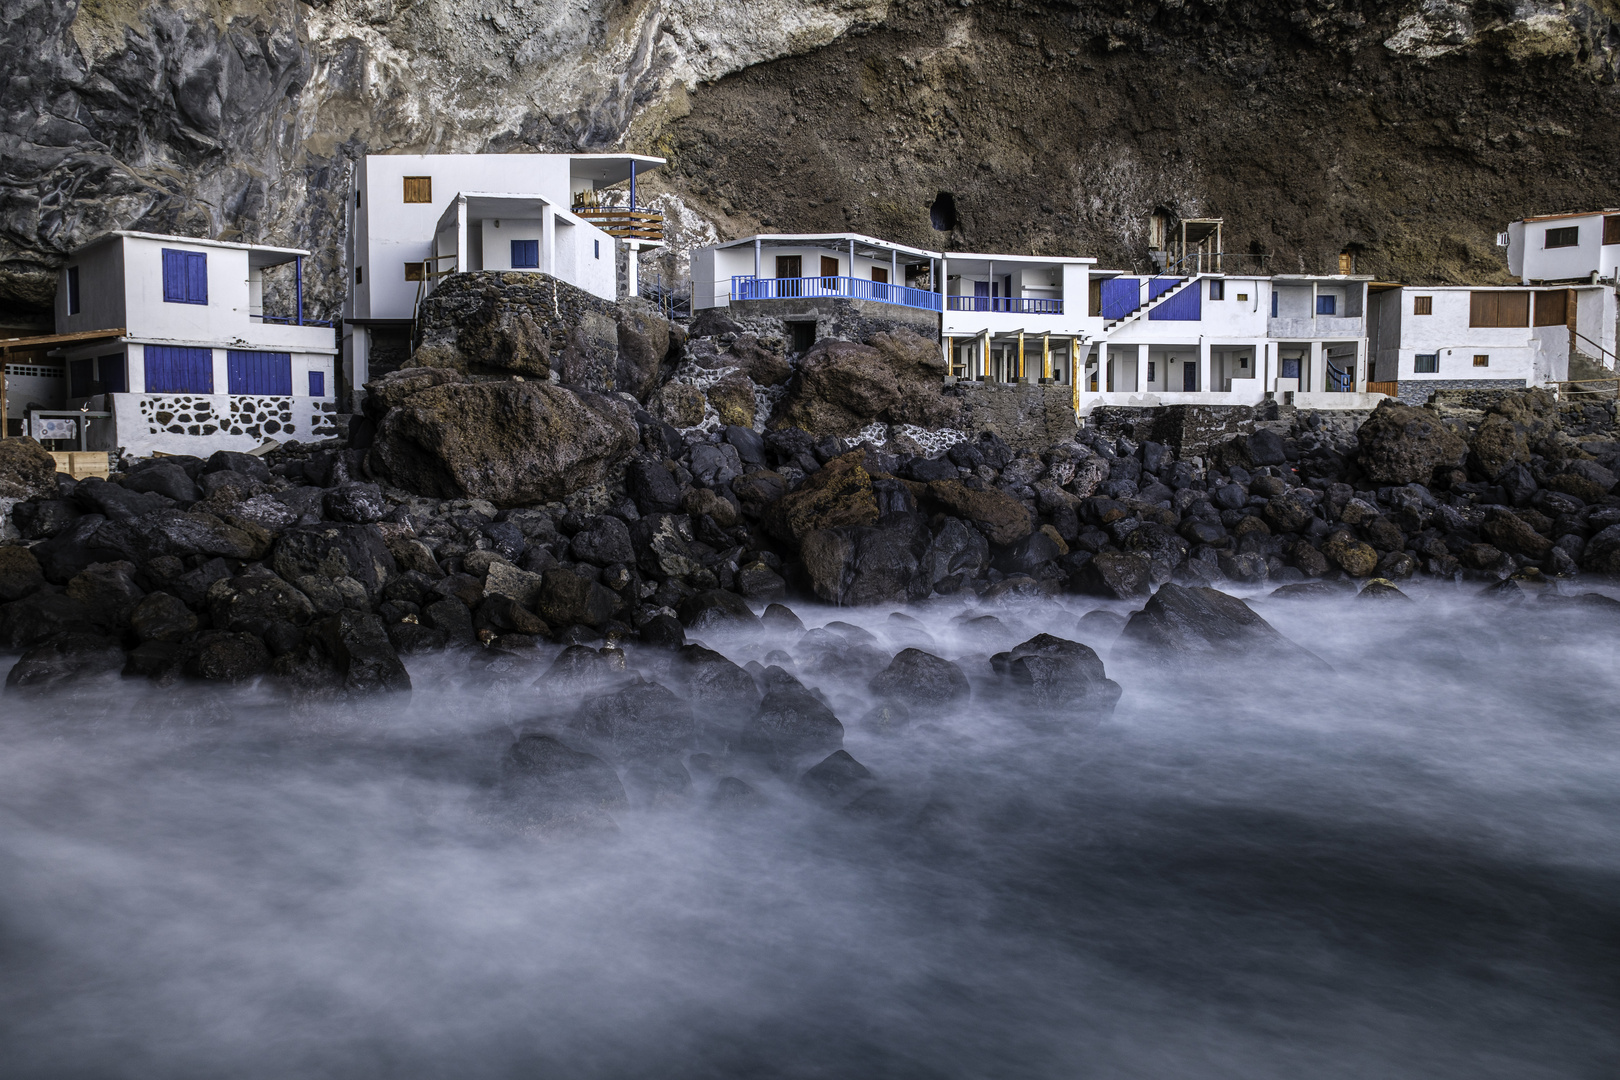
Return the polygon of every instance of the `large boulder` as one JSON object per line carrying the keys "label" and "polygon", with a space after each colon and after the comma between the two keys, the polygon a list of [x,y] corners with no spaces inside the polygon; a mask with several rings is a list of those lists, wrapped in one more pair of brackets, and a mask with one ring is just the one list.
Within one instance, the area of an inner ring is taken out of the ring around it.
{"label": "large boulder", "polygon": [[54,636],[50,641],[36,646],[25,652],[8,673],[5,684],[7,691],[26,691],[41,693],[77,680],[115,674],[125,665],[125,655],[117,640],[84,633],[66,633]]}
{"label": "large boulder", "polygon": [[0,546],[0,603],[8,603],[22,598],[36,591],[44,585],[44,577],[39,561],[30,549],[19,545]]}
{"label": "large boulder", "polygon": [[605,481],[611,467],[638,444],[639,431],[624,403],[546,383],[503,381],[472,384],[447,383],[412,394],[383,418],[372,453],[399,487],[440,498],[484,498],[500,506],[517,506],[562,498],[578,489]]}
{"label": "large boulder", "polygon": [[346,577],[358,582],[372,601],[379,600],[383,588],[397,572],[397,565],[377,525],[343,524],[295,526],[277,540],[272,555],[272,567],[284,580],[297,582],[301,577],[311,576],[333,580]]}
{"label": "large boulder", "polygon": [[31,438],[0,438],[0,498],[18,499],[41,498],[55,494],[55,458]]}
{"label": "large boulder", "polygon": [[411,680],[379,618],[369,613],[346,610],[328,618],[316,626],[315,633],[341,680],[342,689],[350,693],[407,692],[411,691]]}
{"label": "large boulder", "polygon": [[1436,412],[1412,407],[1387,397],[1362,425],[1357,434],[1359,462],[1370,479],[1386,484],[1429,483],[1437,467],[1462,465],[1470,449],[1463,438],[1442,423]]}
{"label": "large boulder", "polygon": [[507,802],[506,810],[520,827],[547,832],[585,827],[590,830],[616,828],[608,812],[628,807],[627,797],[614,769],[600,758],[571,749],[550,736],[533,734],[523,736],[505,752],[501,764],[501,792]]}
{"label": "large boulder", "polygon": [[630,394],[643,403],[657,385],[671,342],[671,323],[658,314],[655,305],[636,299],[630,299],[619,302],[617,325],[617,357],[615,377],[616,390]]}
{"label": "large boulder", "polygon": [[679,752],[689,747],[696,731],[691,707],[663,685],[636,678],[613,693],[595,696],[584,703],[569,726],[594,749],[612,762]]}
{"label": "large boulder", "polygon": [[914,521],[879,527],[844,528],[815,530],[803,538],[800,554],[813,591],[822,600],[842,606],[921,600],[930,594],[934,582],[926,558],[932,538],[926,525]]}
{"label": "large boulder", "polygon": [[844,727],[829,707],[795,679],[777,667],[767,668],[770,687],[755,714],[742,731],[741,748],[746,752],[757,754],[778,770],[790,769],[803,758],[814,755],[818,759],[842,748]]}
{"label": "large boulder", "polygon": [[872,486],[872,476],[865,466],[864,451],[853,451],[834,458],[813,474],[797,489],[785,495],[765,511],[763,522],[768,531],[779,539],[796,544],[815,530],[875,524],[881,513]]}
{"label": "large boulder", "polygon": [[1003,683],[1019,700],[1023,710],[1050,719],[1076,719],[1096,721],[1111,715],[1122,693],[1119,684],[1107,678],[1103,663],[1094,650],[1084,644],[1043,633],[991,658],[992,667]]}
{"label": "large boulder", "polygon": [[1120,643],[1130,642],[1157,651],[1189,658],[1250,659],[1271,659],[1290,654],[1296,659],[1308,659],[1308,654],[1294,646],[1242,600],[1210,588],[1163,584],[1143,608],[1132,615],[1121,634]]}
{"label": "large boulder", "polygon": [[908,329],[874,335],[866,345],[830,338],[816,343],[800,362],[800,382],[787,397],[773,427],[797,426],[816,436],[853,434],[876,419],[936,428],[953,422],[958,412],[955,402],[943,396],[944,361],[940,347]]}
{"label": "large boulder", "polygon": [[869,682],[870,690],[880,698],[896,701],[914,711],[919,709],[938,710],[966,702],[972,693],[966,676],[958,665],[917,648],[907,648],[898,654],[887,667]]}
{"label": "large boulder", "polygon": [[1035,516],[1024,503],[1003,492],[995,490],[974,490],[959,480],[936,480],[927,485],[927,495],[947,513],[973,523],[991,543],[1003,546],[1015,544],[1031,534],[1035,526]]}

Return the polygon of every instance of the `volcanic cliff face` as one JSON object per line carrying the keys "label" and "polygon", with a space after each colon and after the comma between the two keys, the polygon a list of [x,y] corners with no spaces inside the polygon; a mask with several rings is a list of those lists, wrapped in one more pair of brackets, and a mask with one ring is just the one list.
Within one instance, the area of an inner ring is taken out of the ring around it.
{"label": "volcanic cliff face", "polygon": [[[1114,264],[1141,262],[1149,211],[1225,217],[1228,248],[1251,253],[1254,268],[1328,270],[1348,247],[1362,271],[1414,280],[1504,278],[1491,235],[1522,213],[1620,203],[1616,75],[1620,73],[1620,8],[1611,0],[1556,5],[1427,1],[1383,7],[1347,0],[1102,5],[961,0],[954,4],[837,0],[727,4],[682,0],[339,0],[312,6],[285,0],[175,0],[162,4],[9,0],[3,34],[8,69],[0,134],[0,323],[44,318],[63,254],[101,231],[123,227],[309,246],[319,253],[308,274],[313,307],[331,312],[340,300],[345,184],[353,157],[368,152],[637,148],[670,155],[673,166],[649,186],[697,237],[718,231],[857,229],[913,242],[985,250],[1095,253]],[[936,232],[928,211],[942,191],[955,198],[953,228]]]}

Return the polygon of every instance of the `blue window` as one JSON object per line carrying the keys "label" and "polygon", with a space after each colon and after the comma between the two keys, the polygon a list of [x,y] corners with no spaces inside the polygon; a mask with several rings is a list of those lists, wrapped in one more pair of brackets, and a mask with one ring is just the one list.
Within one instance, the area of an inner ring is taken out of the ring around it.
{"label": "blue window", "polygon": [[92,388],[93,378],[94,360],[87,358],[71,361],[69,365],[69,378],[70,384],[69,397],[74,398],[88,397],[94,392]]}
{"label": "blue window", "polygon": [[1300,358],[1281,358],[1280,363],[1280,377],[1286,379],[1300,379],[1301,363]]}
{"label": "blue window", "polygon": [[1277,319],[1279,310],[1279,295],[1274,289],[1271,295],[1271,305],[1270,316]]}
{"label": "blue window", "polygon": [[212,394],[214,389],[212,348],[147,345],[144,349],[145,387],[146,393],[193,393]]}
{"label": "blue window", "polygon": [[537,269],[539,265],[539,242],[536,238],[532,240],[511,240],[511,267],[516,268],[530,268]]}
{"label": "blue window", "polygon": [[1209,282],[1209,299],[1213,301],[1224,300],[1224,280],[1220,279],[1211,279]]}
{"label": "blue window", "polygon": [[204,305],[208,303],[206,254],[172,249],[162,249],[164,301],[168,302]]}
{"label": "blue window", "polygon": [[120,353],[100,357],[96,360],[103,393],[127,393],[127,375],[124,355]]}
{"label": "blue window", "polygon": [[292,392],[290,353],[229,350],[227,354],[228,392],[232,394],[291,396]]}
{"label": "blue window", "polygon": [[66,269],[67,315],[78,315],[81,311],[80,282],[80,268],[75,266]]}
{"label": "blue window", "polygon": [[1332,316],[1336,314],[1336,297],[1332,295],[1318,295],[1316,302],[1316,314]]}
{"label": "blue window", "polygon": [[324,371],[310,371],[308,376],[309,396],[314,397],[324,397],[325,392],[324,385]]}

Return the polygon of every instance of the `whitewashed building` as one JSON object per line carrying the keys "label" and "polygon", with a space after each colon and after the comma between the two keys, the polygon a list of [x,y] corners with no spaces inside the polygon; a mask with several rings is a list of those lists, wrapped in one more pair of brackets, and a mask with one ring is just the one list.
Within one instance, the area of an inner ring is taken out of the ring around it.
{"label": "whitewashed building", "polygon": [[355,167],[347,250],[348,284],[342,344],[346,387],[356,395],[373,374],[395,369],[407,356],[409,331],[419,303],[444,277],[458,272],[491,270],[546,273],[605,300],[619,299],[617,256],[620,245],[628,250],[626,295],[637,293],[637,252],[662,245],[662,217],[638,206],[635,179],[665,163],[663,158],[629,154],[386,154],[363,156]]}
{"label": "whitewashed building", "polygon": [[[337,435],[334,367],[337,350],[332,324],[306,321],[301,313],[303,250],[121,231],[102,236],[72,252],[59,274],[55,319],[57,334],[68,339],[52,354],[61,358],[60,398],[53,408],[111,413],[107,423],[91,426],[98,447],[144,456],[156,451],[205,455],[219,449],[250,450],[267,440],[318,439]],[[295,299],[286,311],[265,310],[265,273],[279,267]],[[11,386],[12,401],[29,387]]]}
{"label": "whitewashed building", "polygon": [[1604,280],[1613,285],[1620,284],[1620,208],[1597,211],[1536,216],[1511,223],[1498,240],[1507,250],[1509,272],[1526,284],[1588,282],[1594,284]]}

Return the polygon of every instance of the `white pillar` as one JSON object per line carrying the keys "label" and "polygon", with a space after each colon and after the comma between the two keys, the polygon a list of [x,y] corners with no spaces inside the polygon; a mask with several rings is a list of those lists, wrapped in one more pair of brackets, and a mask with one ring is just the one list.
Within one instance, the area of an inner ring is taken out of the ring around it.
{"label": "white pillar", "polygon": [[1359,393],[1366,393],[1369,379],[1367,342],[1364,337],[1356,340],[1356,366],[1355,391]]}
{"label": "white pillar", "polygon": [[1215,390],[1211,380],[1211,348],[1207,339],[1201,336],[1198,345],[1198,387],[1200,393],[1209,393]]}
{"label": "white pillar", "polygon": [[1139,394],[1147,389],[1145,381],[1150,348],[1148,344],[1138,344],[1137,349],[1137,369],[1134,384],[1135,389]]}
{"label": "white pillar", "polygon": [[890,285],[901,285],[904,283],[899,280],[898,259],[898,254],[897,250],[891,250]]}
{"label": "white pillar", "polygon": [[554,210],[548,204],[543,211],[542,224],[543,235],[542,240],[541,267],[545,273],[555,276],[556,219]]}
{"label": "white pillar", "polygon": [[369,327],[357,326],[353,328],[352,343],[351,402],[351,410],[359,413],[364,395],[363,387],[369,380]]}
{"label": "white pillar", "polygon": [[761,274],[762,246],[762,242],[756,238],[753,245],[754,257],[754,276],[757,280]]}
{"label": "white pillar", "polygon": [[467,233],[468,227],[466,202],[464,197],[457,197],[456,261],[455,272],[467,272],[469,268],[468,257],[468,238]]}
{"label": "white pillar", "polygon": [[1326,378],[1324,349],[1322,341],[1313,341],[1310,346],[1309,363],[1309,386],[1301,388],[1311,392],[1321,392],[1325,390]]}
{"label": "white pillar", "polygon": [[627,253],[627,295],[632,298],[639,295],[639,242],[634,241],[626,243]]}
{"label": "white pillar", "polygon": [[1107,367],[1110,361],[1109,356],[1110,351],[1108,342],[1104,340],[1098,343],[1098,393],[1107,392]]}

